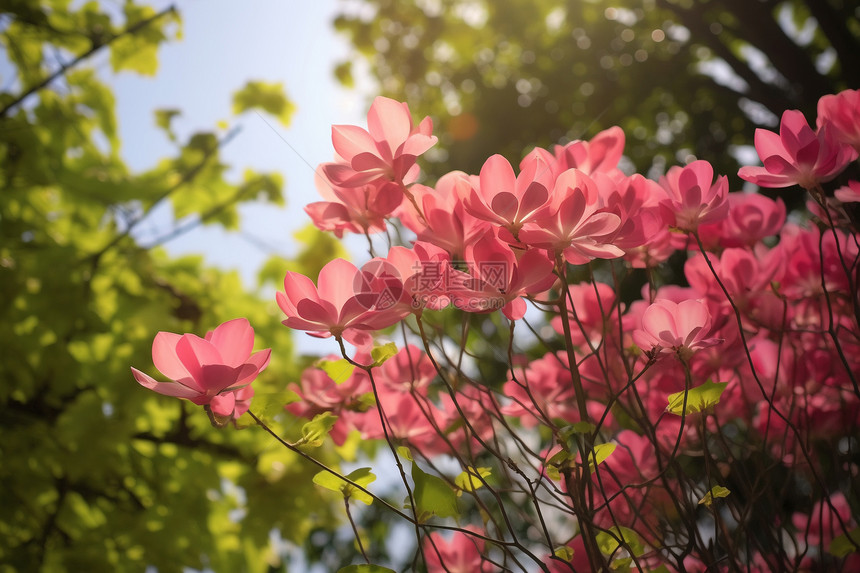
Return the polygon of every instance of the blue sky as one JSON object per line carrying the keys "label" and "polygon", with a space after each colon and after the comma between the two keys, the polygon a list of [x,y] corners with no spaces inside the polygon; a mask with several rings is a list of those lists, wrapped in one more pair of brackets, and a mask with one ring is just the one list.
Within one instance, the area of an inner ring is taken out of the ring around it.
{"label": "blue sky", "polygon": [[[298,250],[291,233],[309,222],[302,206],[318,199],[313,182],[313,166],[332,159],[331,124],[348,123],[364,125],[372,87],[345,91],[332,76],[335,64],[349,53],[349,44],[334,32],[331,20],[346,3],[329,0],[310,2],[291,0],[253,0],[238,2],[227,0],[190,0],[177,2],[183,20],[182,40],[164,45],[159,54],[159,70],[155,77],[143,77],[128,73],[106,78],[115,90],[124,157],[133,169],[145,169],[173,153],[173,145],[154,124],[154,109],[177,108],[183,112],[173,123],[180,141],[197,130],[212,130],[221,119],[241,126],[240,134],[223,149],[224,162],[233,167],[227,176],[238,181],[246,168],[280,172],[285,178],[286,207],[282,209],[257,203],[241,207],[242,229],[237,234],[203,226],[166,244],[172,254],[203,252],[209,265],[239,270],[247,287],[256,287],[256,270],[273,252],[289,256]],[[250,80],[282,82],[289,98],[297,105],[290,127],[286,128],[267,116],[266,121],[249,112],[232,121],[232,93]],[[163,209],[141,225],[137,237],[143,244],[171,229],[172,220],[170,209]],[[160,10],[171,2],[159,1],[149,3]]]}

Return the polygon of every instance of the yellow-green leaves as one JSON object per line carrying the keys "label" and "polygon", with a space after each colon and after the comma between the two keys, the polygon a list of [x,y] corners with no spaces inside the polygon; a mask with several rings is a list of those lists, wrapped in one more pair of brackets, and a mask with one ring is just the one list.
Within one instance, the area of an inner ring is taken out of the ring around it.
{"label": "yellow-green leaves", "polygon": [[[316,474],[313,479],[314,483],[329,490],[342,493],[345,498],[352,498],[368,505],[372,504],[373,498],[368,494],[347,481],[325,470]],[[360,468],[351,472],[345,476],[348,480],[364,488],[365,488],[377,478],[371,471],[371,468]]]}
{"label": "yellow-green leaves", "polygon": [[412,462],[412,476],[414,483],[413,495],[415,502],[415,511],[419,521],[425,522],[434,515],[441,517],[456,517],[460,514],[456,494],[449,484],[439,477],[428,474],[419,468],[417,463]]}
{"label": "yellow-green leaves", "polygon": [[181,110],[170,108],[168,109],[156,109],[154,112],[156,126],[162,129],[168,136],[171,141],[176,141],[176,136],[172,128],[172,120],[181,114]]}
{"label": "yellow-green leaves", "polygon": [[589,456],[589,468],[591,472],[595,472],[596,466],[604,462],[616,449],[616,444],[607,443],[603,444],[595,445],[592,452]]}
{"label": "yellow-green leaves", "polygon": [[394,571],[388,568],[373,564],[357,564],[345,567],[338,570],[338,573],[395,573]]}
{"label": "yellow-green leaves", "polygon": [[606,532],[598,532],[595,537],[597,544],[601,552],[609,557],[616,556],[620,549],[626,550],[625,556],[619,556],[610,562],[610,568],[614,570],[624,569],[632,562],[632,558],[627,556],[628,554],[637,557],[642,555],[646,551],[638,535],[634,530],[624,527],[613,526]]}
{"label": "yellow-green leaves", "polygon": [[124,8],[126,19],[127,32],[124,33],[110,45],[110,61],[114,72],[125,71],[132,71],[145,75],[154,75],[158,68],[157,51],[160,44],[168,39],[164,29],[170,24],[179,24],[178,14],[171,9],[157,14],[152,7],[125,3]]}
{"label": "yellow-green leaves", "polygon": [[328,412],[324,412],[315,416],[312,421],[305,423],[302,428],[302,438],[294,445],[299,446],[320,447],[324,440],[336,422],[338,417]]}
{"label": "yellow-green leaves", "polygon": [[269,83],[261,81],[249,81],[243,88],[234,93],[233,100],[233,113],[239,114],[251,109],[260,109],[276,117],[283,126],[288,126],[295,108],[294,104],[286,97],[282,83]]}
{"label": "yellow-green leaves", "polygon": [[487,467],[470,467],[465,471],[460,473],[454,480],[455,486],[459,489],[456,496],[461,496],[463,492],[471,492],[482,487],[486,478],[491,475],[491,468]]}
{"label": "yellow-green leaves", "polygon": [[[684,413],[687,415],[697,412],[701,412],[719,403],[721,394],[725,389],[728,383],[715,383],[709,380],[700,386],[688,390],[668,395],[668,402],[667,411],[673,414],[680,415]],[[685,394],[686,396],[686,409],[685,406]]]}
{"label": "yellow-green leaves", "polygon": [[338,360],[319,360],[314,365],[318,368],[322,369],[336,384],[341,384],[350,378],[355,370],[355,366],[345,359],[340,359]]}
{"label": "yellow-green leaves", "polygon": [[709,508],[713,505],[714,499],[719,498],[725,498],[730,494],[730,490],[721,486],[717,485],[710,489],[699,501],[698,504],[702,504]]}
{"label": "yellow-green leaves", "polygon": [[839,535],[832,540],[828,549],[828,552],[837,557],[841,558],[853,553],[860,552],[860,527],[856,527],[846,534]]}
{"label": "yellow-green leaves", "polygon": [[373,366],[376,367],[380,366],[390,358],[397,354],[397,348],[395,343],[391,342],[382,345],[373,347],[371,351],[371,356],[373,360]]}

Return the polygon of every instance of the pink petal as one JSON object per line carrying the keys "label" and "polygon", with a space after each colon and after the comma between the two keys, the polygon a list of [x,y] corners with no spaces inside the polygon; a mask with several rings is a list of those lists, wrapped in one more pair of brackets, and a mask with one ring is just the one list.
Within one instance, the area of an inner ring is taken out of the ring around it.
{"label": "pink petal", "polygon": [[223,365],[223,362],[219,352],[211,343],[192,334],[183,334],[176,346],[177,354],[180,360],[187,370],[193,380],[198,384],[201,389],[206,389],[203,385],[203,367],[216,364]]}
{"label": "pink petal", "polygon": [[135,380],[142,386],[163,395],[188,399],[201,395],[200,391],[188,387],[177,382],[159,382],[142,372],[134,368],[131,368]]}
{"label": "pink petal", "polygon": [[254,331],[246,318],[239,318],[220,324],[207,338],[215,347],[223,359],[224,363],[232,367],[236,367],[244,363],[250,355],[254,345]]}
{"label": "pink petal", "polygon": [[502,309],[503,314],[510,320],[514,321],[522,318],[525,314],[527,310],[527,304],[523,298],[517,297],[505,305]]}
{"label": "pink petal", "polygon": [[500,193],[508,193],[515,196],[516,178],[512,167],[508,161],[502,156],[497,154],[490,157],[483,165],[480,174],[480,194],[486,201]]}
{"label": "pink petal", "polygon": [[373,138],[366,130],[360,127],[351,125],[332,125],[332,142],[335,149],[339,156],[343,158],[346,162],[351,162],[354,156],[366,152],[372,153],[376,151],[376,144]]}
{"label": "pink petal", "polygon": [[163,375],[172,380],[176,380],[190,376],[189,372],[178,358],[176,350],[176,346],[182,335],[166,332],[160,332],[155,335],[152,347],[152,354],[154,365]]}
{"label": "pink petal", "polygon": [[369,132],[377,143],[385,142],[392,153],[404,143],[409,136],[412,129],[412,119],[406,104],[380,96],[374,99],[367,117]]}
{"label": "pink petal", "polygon": [[213,397],[209,403],[212,412],[221,417],[228,417],[232,416],[235,406],[236,400],[236,396],[234,392],[228,392]]}
{"label": "pink petal", "polygon": [[358,270],[353,264],[340,258],[327,263],[320,272],[318,282],[319,297],[321,301],[329,302],[335,309],[341,309],[347,300],[355,296],[355,281]]}

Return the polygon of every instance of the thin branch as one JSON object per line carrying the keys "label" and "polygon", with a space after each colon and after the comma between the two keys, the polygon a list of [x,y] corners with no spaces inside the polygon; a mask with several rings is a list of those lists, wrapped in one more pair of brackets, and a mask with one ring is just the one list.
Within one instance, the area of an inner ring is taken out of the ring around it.
{"label": "thin branch", "polygon": [[56,71],[26,90],[0,109],[0,117],[4,117],[13,108],[29,97],[47,86],[56,79],[64,74],[70,69],[91,57],[103,48],[108,46],[119,38],[134,34],[167,15],[178,13],[174,4],[151,17],[131,25],[117,35],[113,36],[102,42],[94,42],[89,50],[81,54],[69,62],[60,66]]}

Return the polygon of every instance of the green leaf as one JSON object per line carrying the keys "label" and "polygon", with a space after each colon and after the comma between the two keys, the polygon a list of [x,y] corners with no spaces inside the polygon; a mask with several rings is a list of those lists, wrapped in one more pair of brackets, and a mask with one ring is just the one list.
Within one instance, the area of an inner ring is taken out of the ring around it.
{"label": "green leaf", "polygon": [[255,394],[252,402],[252,406],[251,410],[261,419],[265,421],[270,420],[275,416],[283,411],[285,405],[294,402],[299,401],[300,397],[293,390],[287,390],[280,392],[260,392]]}
{"label": "green leaf", "polygon": [[595,445],[593,451],[589,457],[589,467],[591,472],[595,471],[596,466],[605,461],[616,449],[616,444],[607,443],[605,444]]}
{"label": "green leaf", "polygon": [[397,446],[397,452],[399,456],[406,459],[411,462],[415,461],[414,460],[410,450],[405,446]]}
{"label": "green leaf", "polygon": [[624,527],[613,526],[609,528],[609,532],[598,532],[595,538],[600,551],[607,556],[613,555],[621,545],[618,540],[623,540],[624,545],[631,551],[633,555],[638,557],[644,553],[645,549],[638,535],[634,530]]}
{"label": "green leaf", "polygon": [[426,473],[418,467],[418,463],[412,463],[412,476],[415,483],[413,494],[416,506],[415,510],[419,521],[424,522],[434,515],[441,517],[459,517],[459,511],[456,492],[441,478]]}
{"label": "green leaf", "polygon": [[860,547],[860,527],[856,527],[846,534],[839,535],[832,540],[827,551],[836,557],[841,558],[853,553],[858,552],[858,547]]}
{"label": "green leaf", "polygon": [[269,83],[261,81],[249,81],[243,88],[234,93],[233,100],[233,113],[239,114],[251,109],[260,109],[276,117],[283,126],[288,126],[295,108],[294,104],[286,97],[282,83]]}
{"label": "green leaf", "polygon": [[181,114],[181,111],[177,109],[158,109],[154,111],[156,126],[165,131],[171,141],[175,141],[176,137],[171,124],[173,119]]}
{"label": "green leaf", "polygon": [[336,422],[338,417],[328,412],[324,412],[315,416],[313,420],[303,425],[302,430],[302,438],[295,445],[307,445],[311,447],[317,447],[321,446],[324,440]]}
{"label": "green leaf", "polygon": [[711,490],[707,492],[703,498],[699,500],[698,504],[703,504],[709,508],[711,507],[715,498],[725,498],[730,494],[730,490],[722,486],[716,485]]}
{"label": "green leaf", "polygon": [[339,569],[337,573],[396,573],[392,570],[375,564],[358,564],[356,565],[352,565]]}
{"label": "green leaf", "polygon": [[686,415],[703,411],[719,403],[721,394],[725,389],[728,383],[715,383],[709,380],[697,387],[684,391],[668,395],[668,402],[667,411],[677,415],[682,415],[684,408],[685,393],[686,395]]}
{"label": "green leaf", "polygon": [[556,548],[553,553],[555,556],[565,561],[570,562],[573,558],[575,553],[573,549],[569,546],[565,545]]}
{"label": "green leaf", "polygon": [[376,346],[372,348],[371,355],[373,362],[372,366],[377,367],[381,365],[390,358],[396,355],[398,351],[395,343],[391,342],[380,346]]}
{"label": "green leaf", "polygon": [[315,363],[314,366],[325,371],[328,376],[337,384],[341,384],[350,378],[354,372],[355,366],[345,359],[341,359],[337,360],[320,360]]}
{"label": "green leaf", "polygon": [[[347,498],[353,498],[368,505],[372,504],[373,499],[370,495],[354,486],[343,479],[325,470],[316,474],[313,478],[313,482],[329,490],[342,493]],[[371,472],[371,468],[358,468],[345,477],[359,485],[365,487],[376,480],[376,476]]]}
{"label": "green leaf", "polygon": [[491,468],[487,467],[477,467],[479,468],[470,467],[465,471],[460,473],[454,480],[455,484],[461,491],[457,491],[458,497],[464,492],[471,492],[484,486],[483,480],[491,475]]}
{"label": "green leaf", "polygon": [[571,453],[566,450],[560,450],[548,459],[545,463],[545,467],[548,477],[552,480],[559,480],[561,476],[560,473],[560,469],[566,465],[572,457]]}

